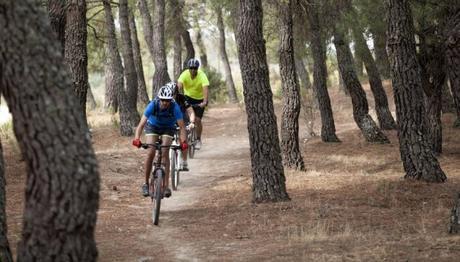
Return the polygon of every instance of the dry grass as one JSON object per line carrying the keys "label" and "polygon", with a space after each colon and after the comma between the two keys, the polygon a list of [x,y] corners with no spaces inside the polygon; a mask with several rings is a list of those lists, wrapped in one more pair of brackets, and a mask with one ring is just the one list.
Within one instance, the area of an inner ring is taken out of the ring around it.
{"label": "dry grass", "polygon": [[[145,240],[157,234],[168,234],[168,240],[174,240],[158,247],[166,254],[154,261],[194,260],[201,261],[457,261],[460,254],[460,237],[446,234],[453,199],[460,187],[460,138],[457,131],[451,128],[454,119],[452,115],[444,115],[444,153],[439,159],[449,181],[442,184],[431,184],[403,179],[404,173],[399,155],[399,148],[395,131],[385,132],[391,141],[390,145],[375,145],[365,142],[352,119],[350,98],[342,95],[332,88],[331,93],[334,109],[337,133],[343,143],[325,144],[317,137],[309,138],[301,147],[307,171],[285,170],[286,186],[292,201],[267,204],[255,204],[251,202],[252,195],[248,145],[239,142],[247,140],[246,121],[241,109],[234,106],[218,106],[208,111],[205,119],[208,124],[206,137],[218,141],[208,150],[216,150],[216,154],[197,161],[216,170],[208,182],[203,184],[202,189],[206,193],[199,197],[193,196],[187,201],[195,201],[191,208],[180,208],[163,213],[170,218],[157,229],[145,226],[148,209],[140,204],[138,193],[139,176],[133,176],[133,172],[137,172],[140,153],[126,147],[130,138],[120,138],[110,116],[100,112],[90,112],[89,120],[94,130],[94,145],[100,165],[103,182],[101,194],[101,211],[98,218],[97,236],[99,248],[104,251],[103,261],[133,261],[133,257],[147,256],[149,247]],[[18,219],[21,213],[21,195],[24,176],[18,175],[24,167],[17,157],[9,155],[7,168],[8,188],[9,233],[12,244],[20,237]],[[228,146],[235,148],[231,153],[218,154],[217,149]],[[119,185],[119,191],[111,191],[112,185]],[[299,137],[307,137],[303,126]],[[218,166],[221,160],[227,160],[228,165]]]}

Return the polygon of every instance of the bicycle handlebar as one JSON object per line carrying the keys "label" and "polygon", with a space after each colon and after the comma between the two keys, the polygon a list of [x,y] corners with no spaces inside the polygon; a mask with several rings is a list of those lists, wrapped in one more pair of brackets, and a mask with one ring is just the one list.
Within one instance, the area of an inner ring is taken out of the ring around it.
{"label": "bicycle handlebar", "polygon": [[160,143],[156,143],[152,144],[143,143],[142,142],[141,147],[145,149],[153,147],[154,148],[158,150],[160,150],[162,148],[170,148],[174,150],[181,149],[181,146],[179,145],[161,145]]}

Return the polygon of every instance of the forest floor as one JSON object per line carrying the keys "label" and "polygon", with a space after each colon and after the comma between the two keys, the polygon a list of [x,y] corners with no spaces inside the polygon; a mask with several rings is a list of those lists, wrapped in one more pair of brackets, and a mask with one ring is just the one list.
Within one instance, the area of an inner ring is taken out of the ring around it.
{"label": "forest floor", "polygon": [[[385,145],[367,143],[353,121],[350,98],[333,89],[331,95],[337,132],[342,143],[325,144],[319,137],[307,137],[302,118],[300,135],[302,152],[307,171],[303,172],[285,170],[287,189],[292,201],[278,203],[252,204],[249,146],[244,107],[233,105],[211,105],[204,118],[203,148],[189,162],[190,172],[181,174],[181,184],[171,197],[163,201],[159,227],[151,224],[151,199],[141,197],[140,187],[143,182],[143,163],[145,152],[131,146],[131,138],[121,137],[107,114],[90,112],[89,121],[93,128],[93,140],[101,177],[100,205],[96,233],[100,261],[457,261],[460,256],[460,237],[446,234],[454,196],[460,191],[460,130],[451,129],[455,116],[446,113],[443,118],[443,154],[438,158],[449,179],[446,183],[434,184],[405,180],[395,131],[386,132],[392,143]],[[7,208],[10,244],[14,250],[20,237],[25,177],[25,168],[17,148],[7,144],[5,148],[7,183]],[[316,130],[321,126],[316,116]],[[280,104],[275,106],[280,113]],[[389,92],[390,102],[393,95]]]}

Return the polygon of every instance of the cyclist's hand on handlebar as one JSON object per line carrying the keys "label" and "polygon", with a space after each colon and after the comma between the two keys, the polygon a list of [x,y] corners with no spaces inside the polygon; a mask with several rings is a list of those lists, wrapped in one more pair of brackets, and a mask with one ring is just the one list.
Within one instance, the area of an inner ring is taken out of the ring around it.
{"label": "cyclist's hand on handlebar", "polygon": [[181,141],[180,146],[182,150],[187,150],[188,148],[188,144],[186,142],[182,142]]}
{"label": "cyclist's hand on handlebar", "polygon": [[132,141],[132,145],[138,148],[140,148],[142,143],[140,140],[141,139],[135,139]]}
{"label": "cyclist's hand on handlebar", "polygon": [[203,100],[203,102],[202,102],[198,105],[202,108],[205,108],[207,105],[207,100]]}
{"label": "cyclist's hand on handlebar", "polygon": [[188,129],[188,130],[193,129],[195,126],[193,122],[191,122],[190,124],[189,122]]}

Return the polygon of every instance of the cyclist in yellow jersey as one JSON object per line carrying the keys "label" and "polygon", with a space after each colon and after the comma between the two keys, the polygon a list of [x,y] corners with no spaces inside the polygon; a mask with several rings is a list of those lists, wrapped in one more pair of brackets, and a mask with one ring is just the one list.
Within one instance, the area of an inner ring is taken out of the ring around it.
{"label": "cyclist in yellow jersey", "polygon": [[191,58],[187,63],[188,69],[183,71],[178,80],[177,84],[180,90],[183,90],[186,99],[189,104],[193,107],[195,114],[195,123],[197,138],[196,149],[200,149],[201,145],[201,136],[203,128],[201,120],[204,114],[204,110],[208,103],[208,93],[209,81],[205,73],[201,70],[199,70],[200,63],[197,59]]}

